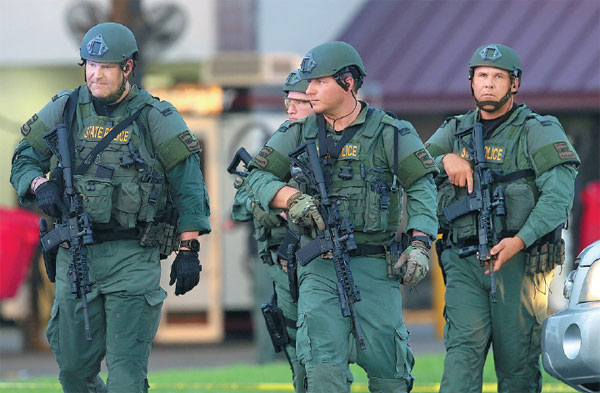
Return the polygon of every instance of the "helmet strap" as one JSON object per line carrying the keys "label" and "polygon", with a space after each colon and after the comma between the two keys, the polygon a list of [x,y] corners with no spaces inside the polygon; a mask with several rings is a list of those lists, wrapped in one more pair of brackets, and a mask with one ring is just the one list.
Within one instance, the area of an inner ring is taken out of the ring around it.
{"label": "helmet strap", "polygon": [[[513,78],[511,78],[511,83],[507,92],[499,101],[480,101],[475,97],[472,85],[471,86],[472,95],[475,101],[476,105],[480,110],[490,113],[496,112],[510,99],[512,95],[512,87],[513,83],[512,82]],[[492,109],[483,108],[487,106],[492,106]]]}
{"label": "helmet strap", "polygon": [[106,105],[110,105],[116,103],[121,97],[125,91],[127,86],[127,79],[125,76],[125,72],[124,74],[123,69],[121,69],[122,71],[122,82],[116,92],[104,98],[97,98],[100,102]]}

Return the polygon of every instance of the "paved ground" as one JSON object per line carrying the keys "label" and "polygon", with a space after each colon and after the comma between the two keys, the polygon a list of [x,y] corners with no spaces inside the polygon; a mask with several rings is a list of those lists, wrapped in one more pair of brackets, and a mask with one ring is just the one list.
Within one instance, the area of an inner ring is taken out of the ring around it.
{"label": "paved ground", "polygon": [[[187,345],[155,345],[151,354],[149,364],[149,371],[178,368],[208,368],[243,363],[254,363],[256,356],[254,347],[249,340],[231,340],[221,344]],[[53,354],[49,352],[21,352],[10,349],[10,343],[17,339],[15,335],[3,329],[0,336],[4,349],[0,353],[0,379],[13,378],[25,378],[38,376],[57,375],[58,369]],[[407,324],[408,329],[411,333],[410,345],[416,355],[444,353],[443,343],[435,337],[433,326],[429,324]]]}

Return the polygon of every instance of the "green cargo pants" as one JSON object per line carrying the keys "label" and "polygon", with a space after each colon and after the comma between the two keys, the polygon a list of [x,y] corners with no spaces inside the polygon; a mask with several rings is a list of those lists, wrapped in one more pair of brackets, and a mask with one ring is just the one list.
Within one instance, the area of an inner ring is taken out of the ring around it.
{"label": "green cargo pants", "polygon": [[[293,303],[289,287],[287,274],[282,271],[279,265],[275,265],[269,266],[269,274],[275,285],[275,289],[277,296],[277,302],[285,317],[295,321],[297,318],[297,304]],[[288,344],[286,348],[287,353],[290,359],[293,375],[293,382],[296,393],[305,393],[304,380],[306,375],[304,367],[300,365],[296,353],[296,346]],[[287,326],[287,333],[289,338],[295,343],[297,330]],[[272,251],[272,256],[276,259],[276,254]]]}
{"label": "green cargo pants", "polygon": [[[78,393],[104,391],[129,393],[148,392],[147,365],[153,339],[158,328],[163,300],[167,293],[159,287],[160,265],[158,250],[153,248],[142,248],[136,240],[123,240],[88,246],[90,280],[95,282],[92,292],[87,295],[88,309],[92,340],[88,342],[85,337],[81,301],[71,293],[67,272],[71,259],[68,249],[59,248],[57,259],[56,286],[56,296],[47,330],[47,336],[60,368],[59,378],[64,391]],[[106,389],[98,376],[101,362],[105,355],[108,369],[108,376]]]}
{"label": "green cargo pants", "polygon": [[[292,301],[291,293],[289,287],[289,281],[287,273],[283,272],[280,266],[277,262],[278,258],[275,251],[271,251],[271,255],[275,263],[269,267],[269,273],[275,285],[275,289],[277,296],[278,305],[282,310],[285,317],[295,321],[298,314],[298,305]],[[293,372],[293,382],[296,393],[306,393],[306,372],[304,368],[300,363],[298,359],[295,345],[291,345],[287,345],[287,350],[290,360]],[[347,392],[350,392],[350,388],[353,381],[353,376],[349,368],[350,367],[346,367],[346,378]],[[297,336],[297,329],[287,327],[287,333],[291,340],[295,344]]]}
{"label": "green cargo pants", "polygon": [[[411,373],[414,363],[414,358],[408,344],[408,332],[402,320],[402,301],[398,281],[387,278],[387,266],[384,258],[358,257],[351,259],[350,265],[355,282],[360,291],[361,300],[355,304],[367,349],[361,350],[356,343],[356,363],[365,370],[369,379],[369,388],[371,392],[384,392],[388,393],[407,392],[412,386],[413,378]],[[306,266],[299,266],[300,297],[298,307],[297,351],[300,362],[306,367],[309,393],[327,393],[346,391],[346,368],[353,351],[352,320],[342,316],[337,290],[337,281],[332,260],[317,258]]]}
{"label": "green cargo pants", "polygon": [[481,392],[483,366],[489,349],[492,344],[499,392],[541,392],[542,382],[539,360],[541,349],[541,324],[546,315],[548,288],[553,273],[533,275],[525,274],[524,253],[520,252],[503,265],[495,275],[498,303],[492,303],[490,299],[490,277],[484,273],[487,267],[481,267],[475,256],[461,259],[455,249],[447,249],[442,254],[441,259],[446,275],[445,340],[446,354],[440,392]]}

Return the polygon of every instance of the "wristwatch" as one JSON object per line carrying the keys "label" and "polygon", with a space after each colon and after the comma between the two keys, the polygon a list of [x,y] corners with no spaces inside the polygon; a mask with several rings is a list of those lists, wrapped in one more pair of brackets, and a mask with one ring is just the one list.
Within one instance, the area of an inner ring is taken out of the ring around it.
{"label": "wristwatch", "polygon": [[196,239],[191,239],[189,240],[182,240],[180,243],[179,247],[186,247],[190,249],[190,251],[195,252],[199,252],[200,248],[200,244],[198,240]]}
{"label": "wristwatch", "polygon": [[431,249],[432,243],[432,241],[430,237],[429,236],[417,235],[418,236],[413,236],[410,241],[417,240],[425,244],[428,249]]}

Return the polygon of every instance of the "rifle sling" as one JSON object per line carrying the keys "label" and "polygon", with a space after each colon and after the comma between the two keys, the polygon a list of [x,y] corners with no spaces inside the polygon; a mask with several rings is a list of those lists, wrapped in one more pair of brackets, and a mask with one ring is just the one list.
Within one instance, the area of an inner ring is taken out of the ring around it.
{"label": "rifle sling", "polygon": [[495,175],[493,176],[495,181],[498,182],[510,182],[521,178],[530,177],[535,177],[535,173],[533,170],[529,169],[523,169],[525,170],[520,170],[512,172],[507,174],[501,175]]}
{"label": "rifle sling", "polygon": [[124,129],[133,123],[137,119],[140,114],[141,110],[139,110],[118,124],[111,130],[109,134],[104,137],[92,150],[79,166],[75,169],[74,174],[82,174],[86,173],[88,169],[94,161],[97,155],[104,150],[113,139]]}
{"label": "rifle sling", "polygon": [[[67,100],[67,104],[63,113],[63,122],[65,125],[68,137],[68,147],[71,154],[71,161],[73,161],[74,144],[74,139],[73,134],[71,131],[71,127],[75,117],[75,113],[78,103],[78,99],[79,87],[74,89]],[[73,162],[68,163],[72,166]]]}

